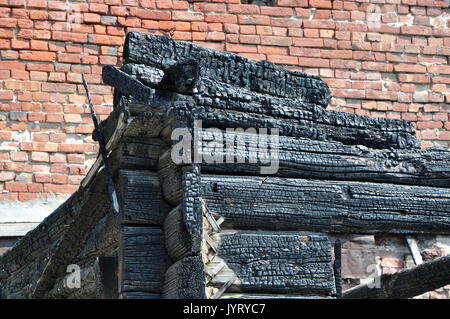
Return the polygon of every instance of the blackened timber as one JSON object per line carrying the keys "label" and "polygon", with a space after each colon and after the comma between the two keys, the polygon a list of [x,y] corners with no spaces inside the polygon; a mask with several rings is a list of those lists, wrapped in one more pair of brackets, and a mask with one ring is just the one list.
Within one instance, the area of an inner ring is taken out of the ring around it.
{"label": "blackened timber", "polygon": [[120,293],[133,292],[160,293],[164,280],[164,276],[171,262],[166,252],[164,240],[164,235],[160,227],[140,226],[122,226],[121,231],[121,242],[119,250],[119,273]]}
{"label": "blackened timber", "polygon": [[331,99],[331,93],[326,83],[316,76],[300,72],[289,71],[270,62],[266,61],[256,62],[235,54],[207,49],[188,42],[176,41],[166,37],[136,32],[128,32],[124,47],[124,55],[125,63],[140,63],[163,69],[175,63],[188,59],[195,59],[200,65],[200,76],[254,91],[282,97],[299,98],[305,101],[319,104],[326,107]]}
{"label": "blackened timber", "polygon": [[119,170],[119,188],[121,208],[122,222],[127,223],[142,223],[156,225],[162,225],[166,216],[170,210],[169,206],[165,202],[162,197],[161,188],[158,176],[155,172],[139,170],[124,170]]}
{"label": "blackened timber", "polygon": [[128,95],[133,97],[138,101],[142,103],[147,104],[154,110],[158,110],[162,111],[167,109],[168,105],[179,98],[177,93],[170,91],[150,88],[134,78],[123,72],[111,66],[103,66],[102,78],[105,83],[114,87],[123,95]]}
{"label": "blackened timber", "polygon": [[[202,159],[201,167],[203,172],[231,175],[261,175],[261,167],[267,167],[277,161],[278,169],[274,175],[288,177],[336,180],[368,181],[373,182],[440,187],[450,187],[450,150],[442,148],[431,148],[420,150],[401,150],[373,149],[360,145],[347,145],[339,142],[319,141],[302,138],[279,136],[276,144],[270,140],[270,133],[266,138],[267,151],[258,147],[264,145],[263,136],[250,133],[237,132],[230,132],[208,129],[197,132],[201,142],[201,148],[197,149]],[[228,140],[233,141],[234,148],[228,150],[225,144]],[[226,162],[227,151],[232,157],[231,163]],[[215,164],[204,159],[220,158]],[[218,148],[217,135],[221,138],[223,142]],[[239,142],[245,146],[239,148]],[[164,158],[169,158],[168,151]],[[172,172],[177,169],[172,166]],[[241,158],[241,162],[236,161]]]}
{"label": "blackened timber", "polygon": [[[286,118],[261,114],[219,109],[208,102],[206,107],[199,104],[191,109],[195,119],[202,120],[203,127],[214,127],[223,129],[230,128],[265,128],[269,129],[278,128],[281,135],[327,141],[335,141],[350,145],[364,145],[368,147],[382,149],[390,148],[401,149],[419,149],[419,143],[411,123],[403,122],[396,123],[392,120],[381,118],[372,118],[364,116],[341,112],[321,110],[319,114],[313,114],[307,111],[301,111],[301,118]],[[180,105],[181,101],[173,104]]]}
{"label": "blackened timber", "polygon": [[326,235],[297,232],[285,232],[277,231],[272,232],[233,230],[228,230],[213,234],[210,238],[217,244],[217,250],[215,256],[205,267],[211,271],[215,269],[218,263],[224,262],[225,266],[212,278],[209,284],[218,288],[235,276],[236,277],[227,291],[266,293],[292,293],[306,295],[316,295],[331,296],[335,289],[333,270],[331,264],[331,243]]}
{"label": "blackened timber", "polygon": [[186,257],[195,255],[200,253],[200,238],[192,236],[187,230],[184,223],[182,207],[181,204],[171,211],[165,220],[163,229],[165,237],[166,248],[169,255],[174,262]]}
{"label": "blackened timber", "polygon": [[158,173],[161,183],[163,196],[166,201],[172,206],[176,206],[181,203],[183,199],[182,178],[182,167],[175,164],[172,160],[170,151],[166,151],[165,153],[160,156],[158,167]]}
{"label": "blackened timber", "polygon": [[162,154],[167,147],[160,139],[136,137],[131,138],[125,136],[111,153],[109,157],[112,164],[113,171],[120,167],[124,169],[156,169],[160,155]]}
{"label": "blackened timber", "polygon": [[162,298],[167,299],[206,299],[204,278],[203,263],[199,256],[193,256],[191,257],[187,257],[180,260],[170,266],[166,273],[162,293]]}
{"label": "blackened timber", "polygon": [[396,299],[411,298],[442,287],[450,284],[450,254],[421,264],[411,268],[404,269],[392,274],[382,274],[377,280],[379,287],[376,287],[376,283],[372,283],[368,285],[357,286],[346,291],[342,294],[344,299]]}
{"label": "blackened timber", "polygon": [[330,233],[403,234],[450,234],[450,189],[419,186],[407,186],[392,184],[312,180],[277,178],[247,177],[215,175],[202,175],[201,182],[202,197],[209,211],[225,218],[225,222],[235,228],[264,229],[284,229],[318,231]]}
{"label": "blackened timber", "polygon": [[70,224],[69,228],[50,257],[35,287],[30,296],[32,298],[44,298],[54,283],[56,279],[66,272],[66,267],[82,250],[89,237],[92,227],[103,217],[110,211],[111,205],[106,188],[106,181],[105,172],[101,171],[97,176],[92,186],[87,189],[82,189],[80,193],[76,194],[82,198],[78,199],[83,202],[82,196],[86,197],[85,201],[81,207],[79,213]]}

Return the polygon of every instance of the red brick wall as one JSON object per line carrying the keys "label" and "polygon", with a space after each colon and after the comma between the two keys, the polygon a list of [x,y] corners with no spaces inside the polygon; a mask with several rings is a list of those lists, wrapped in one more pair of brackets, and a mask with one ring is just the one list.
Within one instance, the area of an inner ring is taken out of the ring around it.
{"label": "red brick wall", "polygon": [[448,146],[450,141],[449,102],[450,67],[448,62],[450,53],[449,7],[447,1],[419,0],[334,1],[318,0],[278,0],[276,7],[241,5],[239,0],[190,1],[148,0],[0,0],[0,199],[28,200],[51,192],[72,193],[93,161],[97,147],[91,143],[91,118],[84,108],[85,98],[81,82],[81,72],[86,72],[98,113],[104,117],[109,113],[112,99],[110,88],[101,84],[101,65],[119,65],[125,33],[132,29],[163,33],[176,39],[192,41],[212,48],[234,52],[256,59],[265,59],[307,72],[321,75],[333,90],[332,108],[354,113],[401,118],[415,122],[424,147],[435,145]]}

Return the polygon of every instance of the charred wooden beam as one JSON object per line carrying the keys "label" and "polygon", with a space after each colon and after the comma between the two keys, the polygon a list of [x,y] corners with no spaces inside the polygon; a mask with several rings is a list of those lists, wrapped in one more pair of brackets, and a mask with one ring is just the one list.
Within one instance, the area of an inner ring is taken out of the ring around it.
{"label": "charred wooden beam", "polygon": [[175,41],[166,37],[136,32],[128,32],[124,47],[124,55],[125,63],[141,63],[162,69],[174,63],[189,59],[193,59],[197,61],[200,67],[200,76],[254,91],[284,97],[297,98],[326,107],[330,100],[331,94],[327,84],[318,77],[301,72],[295,72],[287,70],[267,61],[256,62],[237,55],[224,52],[210,50],[188,42]]}
{"label": "charred wooden beam", "polygon": [[[201,142],[201,146],[195,150],[201,155],[202,161],[201,168],[203,172],[232,175],[264,175],[261,171],[261,167],[267,167],[275,162],[279,168],[274,175],[286,177],[293,177],[334,180],[364,181],[440,187],[450,187],[450,153],[448,149],[431,148],[423,150],[403,150],[373,149],[358,145],[347,145],[337,142],[319,141],[282,136],[277,137],[277,143],[271,142],[269,134],[264,142],[261,137],[250,133],[228,132],[209,129],[197,132]],[[233,148],[227,149],[225,141],[233,141]],[[233,160],[230,164],[226,162],[227,151]],[[263,154],[261,148],[267,142],[267,152]],[[220,159],[215,163],[208,163],[205,159],[216,159]],[[161,161],[167,161],[169,154],[164,154]],[[172,172],[177,169],[172,167]]]}
{"label": "charred wooden beam", "polygon": [[57,278],[65,273],[67,265],[71,263],[82,250],[92,228],[109,210],[109,201],[106,186],[104,171],[100,173],[87,188],[81,188],[75,193],[52,214],[45,219],[39,226],[25,236],[15,247],[0,258],[0,263],[2,271],[0,282],[2,289],[2,298],[43,298],[49,292]]}
{"label": "charred wooden beam", "polygon": [[163,230],[164,230],[165,239],[167,252],[173,261],[177,261],[185,257],[198,255],[200,251],[200,238],[191,235],[187,230],[184,222],[182,206],[179,205],[170,212],[165,221]]}
{"label": "charred wooden beam", "polygon": [[119,272],[120,294],[133,292],[159,294],[161,291],[164,280],[164,276],[171,263],[165,248],[164,235],[160,227],[140,226],[121,226],[121,241],[119,251]]}
{"label": "charred wooden beam", "polygon": [[200,257],[196,256],[191,257],[187,257],[180,260],[170,266],[166,273],[162,294],[162,298],[167,299],[206,299],[203,267],[203,263]]}
{"label": "charred wooden beam", "polygon": [[[264,114],[250,113],[231,110],[220,110],[211,105],[205,106],[198,103],[189,107],[195,119],[202,121],[203,127],[213,127],[221,129],[232,128],[265,128],[270,130],[276,127],[279,131],[279,135],[325,141],[334,141],[349,145],[364,145],[371,148],[380,149],[392,148],[397,149],[419,149],[419,142],[415,135],[415,131],[410,123],[401,123],[395,124],[382,118],[372,118],[341,112],[333,112],[323,110],[324,114],[307,114],[301,119],[270,116]],[[186,107],[190,103],[178,102],[173,104],[179,107]]]}
{"label": "charred wooden beam", "polygon": [[157,293],[139,292],[124,292],[120,294],[119,299],[161,299],[161,295]]}
{"label": "charred wooden beam", "polygon": [[147,109],[162,111],[167,110],[170,103],[180,98],[177,93],[170,91],[150,88],[134,78],[112,66],[103,66],[102,78],[105,83],[114,87],[123,95],[131,96],[139,102],[145,104]]}
{"label": "charred wooden beam", "polygon": [[96,270],[95,260],[90,263],[84,267],[80,269],[80,287],[69,287],[67,283],[70,279],[68,274],[57,279],[52,289],[47,293],[46,298],[53,299],[96,299],[96,294],[98,282],[98,274]]}
{"label": "charred wooden beam", "polygon": [[170,208],[164,201],[162,197],[161,188],[158,176],[155,172],[138,170],[120,170],[118,180],[119,191],[120,195],[121,213],[123,223],[162,225],[166,217],[170,210]]}
{"label": "charred wooden beam", "polygon": [[293,179],[230,176],[218,175],[201,175],[201,195],[207,208],[211,213],[225,218],[225,224],[235,228],[264,229],[285,229],[318,231],[330,233],[352,233],[429,234],[450,234],[450,193],[449,189],[417,186],[406,186],[391,184]]}
{"label": "charred wooden beam", "polygon": [[442,287],[446,285],[450,284],[450,254],[421,264],[411,268],[401,270],[393,274],[384,274],[377,278],[378,288],[376,283],[372,283],[355,287],[343,292],[343,298],[348,299],[397,299],[410,298]]}
{"label": "charred wooden beam", "polygon": [[104,171],[101,171],[97,177],[93,185],[87,192],[81,195],[87,197],[86,201],[80,210],[80,212],[73,221],[56,249],[52,254],[41,275],[30,297],[33,298],[44,298],[56,279],[65,272],[67,266],[82,250],[86,241],[89,237],[90,231],[97,222],[110,211],[110,202],[107,190]]}
{"label": "charred wooden beam", "polygon": [[118,145],[111,153],[109,157],[113,170],[117,170],[118,168],[127,169],[134,169],[153,170],[157,168],[160,155],[168,148],[160,139],[144,137],[130,137],[124,136]]}
{"label": "charred wooden beam", "polygon": [[79,254],[71,263],[77,264],[83,267],[96,259],[100,256],[104,256],[111,255],[117,251],[119,242],[119,217],[115,214],[108,214],[102,218],[92,229],[88,239],[85,244],[82,251]]}
{"label": "charred wooden beam", "polygon": [[[331,263],[331,246],[327,236],[317,234],[293,232],[254,232],[237,230],[239,231],[223,231],[219,233],[214,233],[211,237],[210,245],[215,245],[213,257],[204,255],[203,259],[210,259],[205,266],[205,271],[209,276],[208,291],[213,294],[228,282],[232,281],[227,291],[266,293],[292,293],[304,295],[314,295],[331,296],[335,288],[334,278]],[[211,286],[217,289],[210,290]]]}

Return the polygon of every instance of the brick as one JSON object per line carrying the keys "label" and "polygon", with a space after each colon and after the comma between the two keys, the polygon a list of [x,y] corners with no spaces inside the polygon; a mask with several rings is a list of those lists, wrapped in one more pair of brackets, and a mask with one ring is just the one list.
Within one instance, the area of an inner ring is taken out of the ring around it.
{"label": "brick", "polygon": [[430,77],[422,74],[398,74],[398,78],[400,82],[417,83],[430,83]]}
{"label": "brick", "polygon": [[293,7],[308,7],[308,0],[278,0],[277,3],[278,6]]}
{"label": "brick", "polygon": [[290,46],[292,43],[292,39],[287,37],[271,36],[261,36],[261,44],[265,45],[278,46]]}
{"label": "brick", "polygon": [[294,56],[284,55],[267,55],[267,59],[272,62],[280,64],[295,65],[299,64],[298,63],[298,58]]}
{"label": "brick", "polygon": [[237,16],[232,14],[206,14],[205,16],[205,20],[206,22],[219,23],[237,23]]}
{"label": "brick", "polygon": [[23,162],[28,161],[28,154],[26,152],[16,151],[11,151],[10,156],[12,161],[16,161]]}
{"label": "brick", "polygon": [[332,1],[330,0],[309,0],[309,6],[315,8],[322,8],[331,9],[332,7]]}
{"label": "brick", "polygon": [[31,160],[37,162],[49,162],[49,154],[44,152],[32,152],[31,155]]}
{"label": "brick", "polygon": [[270,23],[270,18],[266,16],[258,15],[240,15],[238,16],[239,24],[245,24],[264,25],[269,25]]}
{"label": "brick", "polygon": [[177,11],[173,11],[172,14],[172,18],[173,20],[190,21],[203,21],[204,19],[204,14],[200,12],[191,12]]}
{"label": "brick", "polygon": [[330,67],[330,61],[325,59],[301,57],[300,59],[299,57],[298,65],[302,66],[311,67]]}
{"label": "brick", "polygon": [[56,56],[57,55],[53,52],[39,51],[21,51],[19,55],[21,60],[41,61],[45,61],[50,62],[55,60]]}
{"label": "brick", "polygon": [[27,183],[19,182],[15,182],[7,181],[9,182],[5,182],[5,190],[17,192],[27,192],[28,190]]}
{"label": "brick", "polygon": [[14,179],[16,175],[14,172],[0,171],[0,181],[2,182],[14,180]]}

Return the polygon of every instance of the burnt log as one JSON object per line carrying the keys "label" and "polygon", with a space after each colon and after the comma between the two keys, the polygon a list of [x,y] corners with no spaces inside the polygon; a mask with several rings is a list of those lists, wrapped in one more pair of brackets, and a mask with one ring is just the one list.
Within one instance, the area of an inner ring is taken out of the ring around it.
{"label": "burnt log", "polygon": [[[450,254],[421,264],[411,268],[404,269],[392,274],[383,274],[377,279],[377,283],[372,283],[355,287],[343,292],[343,299],[398,299],[411,298],[419,295],[442,287],[450,284]],[[378,288],[376,285],[378,282]]]}
{"label": "burnt log", "polygon": [[295,72],[287,70],[267,61],[256,62],[246,58],[230,53],[211,50],[188,42],[175,41],[167,37],[130,31],[127,35],[124,47],[124,57],[125,63],[139,63],[163,69],[170,65],[188,59],[192,59],[198,62],[200,69],[200,77],[212,79],[238,87],[248,89],[252,91],[283,97],[298,98],[307,102],[319,104],[326,108],[331,98],[331,93],[326,83],[317,76],[311,75],[301,72]]}
{"label": "burnt log", "polygon": [[220,175],[201,175],[201,196],[210,214],[224,217],[228,228],[304,230],[332,233],[397,234],[450,234],[450,190],[442,188],[388,184],[273,178],[228,176]]}
{"label": "burnt log", "polygon": [[[278,169],[274,175],[286,177],[292,177],[334,180],[363,181],[439,187],[450,187],[450,150],[441,148],[430,148],[423,150],[399,150],[373,149],[358,145],[348,145],[337,142],[319,141],[282,136],[277,137],[277,144],[270,140],[270,134],[264,141],[262,136],[249,133],[236,132],[232,133],[218,130],[197,130],[201,144],[195,149],[202,159],[201,168],[202,172],[231,175],[264,175],[261,169],[277,162]],[[167,167],[168,154],[171,150],[162,156],[160,161]],[[225,141],[232,141],[233,148],[226,149]],[[266,144],[267,152],[257,148]],[[227,155],[232,157],[231,163],[227,161]],[[176,167],[172,164],[171,170],[175,173]],[[211,163],[212,159],[218,159],[216,163]]]}
{"label": "burnt log", "polygon": [[158,176],[155,172],[138,170],[120,170],[118,180],[120,199],[120,210],[123,223],[162,225],[166,217],[170,210],[170,208],[164,201],[162,197],[161,188]]}
{"label": "burnt log", "polygon": [[165,274],[171,263],[165,248],[164,235],[160,227],[148,226],[121,226],[121,240],[119,250],[119,280],[120,286],[119,293],[122,294],[132,292],[159,294],[161,291]]}
{"label": "burnt log", "polygon": [[180,260],[170,266],[166,273],[162,293],[162,298],[167,299],[206,299],[204,278],[203,263],[200,257],[196,256],[187,257]]}
{"label": "burnt log", "polygon": [[300,295],[331,296],[335,290],[334,276],[331,264],[331,243],[325,235],[295,232],[255,232],[238,230],[227,231],[212,234],[208,245],[215,246],[212,257],[203,256],[210,259],[205,266],[205,271],[208,275],[208,291],[213,295],[224,285],[229,283],[228,292],[267,293],[292,293]]}
{"label": "burnt log", "polygon": [[1,272],[0,281],[2,288],[2,298],[45,298],[57,279],[65,274],[67,266],[79,255],[88,239],[92,229],[110,210],[109,198],[107,193],[104,173],[102,170],[88,187],[80,189],[75,193],[52,214],[45,219],[41,224],[22,238],[14,248],[0,257]]}

